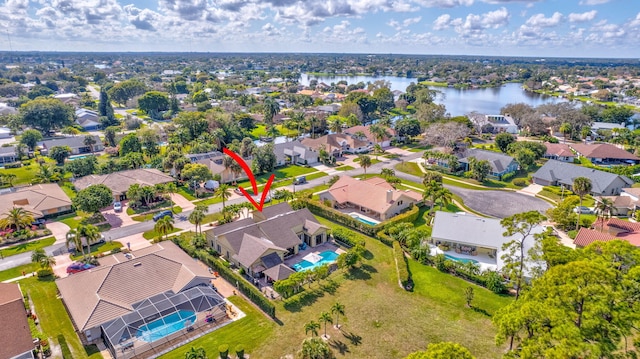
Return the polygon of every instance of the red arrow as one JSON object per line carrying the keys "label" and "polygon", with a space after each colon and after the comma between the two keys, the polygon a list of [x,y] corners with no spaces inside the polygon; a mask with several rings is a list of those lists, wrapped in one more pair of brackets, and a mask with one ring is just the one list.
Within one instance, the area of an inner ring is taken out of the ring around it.
{"label": "red arrow", "polygon": [[[233,158],[241,167],[247,175],[252,185],[254,195],[258,195],[258,191],[257,184],[255,177],[253,173],[246,162],[237,154],[231,151],[227,148],[223,148],[223,152]],[[259,203],[257,203],[247,191],[242,187],[238,187],[242,193],[254,206],[260,213],[263,209],[266,196],[272,183],[275,178],[275,174],[271,174],[271,175],[263,190],[263,192]]]}

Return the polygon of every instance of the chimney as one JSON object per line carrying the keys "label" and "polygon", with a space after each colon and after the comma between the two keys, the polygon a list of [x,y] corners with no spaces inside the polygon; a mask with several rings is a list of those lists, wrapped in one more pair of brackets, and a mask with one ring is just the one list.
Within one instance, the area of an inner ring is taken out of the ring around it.
{"label": "chimney", "polygon": [[388,203],[392,202],[393,198],[393,192],[390,188],[388,191],[387,189],[386,195],[386,199],[387,203]]}

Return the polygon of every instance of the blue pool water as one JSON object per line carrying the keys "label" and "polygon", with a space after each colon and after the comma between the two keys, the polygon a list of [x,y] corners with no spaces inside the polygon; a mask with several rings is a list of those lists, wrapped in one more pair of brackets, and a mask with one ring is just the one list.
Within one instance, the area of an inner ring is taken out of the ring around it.
{"label": "blue pool water", "polygon": [[463,258],[459,258],[448,254],[444,254],[444,256],[448,259],[460,262],[465,263],[471,262],[476,264],[479,263],[477,260]]}
{"label": "blue pool water", "polygon": [[322,259],[314,264],[310,262],[305,260],[303,260],[293,265],[293,268],[297,271],[305,271],[326,264],[334,263],[339,255],[335,252],[331,251],[325,251],[318,254],[324,259]]}
{"label": "blue pool water", "polygon": [[370,221],[369,221],[355,214],[354,213],[351,217],[361,222],[369,225],[374,226],[378,223]]}
{"label": "blue pool water", "polygon": [[185,326],[185,322],[189,320],[191,324],[195,323],[196,315],[193,311],[183,310],[179,310],[179,311],[158,319],[146,325],[141,326],[136,333],[138,339],[148,342],[154,342],[178,331],[182,330]]}
{"label": "blue pool water", "polygon": [[78,159],[82,159],[87,157],[87,155],[75,155],[77,156],[73,156],[69,157],[69,160],[72,161]]}

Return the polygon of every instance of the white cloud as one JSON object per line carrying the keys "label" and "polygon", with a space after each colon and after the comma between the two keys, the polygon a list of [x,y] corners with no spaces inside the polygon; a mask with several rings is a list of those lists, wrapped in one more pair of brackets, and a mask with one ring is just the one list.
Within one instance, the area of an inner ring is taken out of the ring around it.
{"label": "white cloud", "polygon": [[520,2],[527,3],[527,7],[531,5],[531,3],[540,1],[542,0],[484,0],[482,1],[491,4],[507,4],[511,3]]}
{"label": "white cloud", "polygon": [[597,10],[592,10],[587,12],[581,13],[570,13],[568,17],[570,22],[585,22],[593,20],[597,14]]}
{"label": "white cloud", "polygon": [[536,27],[553,27],[558,25],[563,19],[563,15],[559,12],[555,12],[551,17],[547,18],[542,14],[538,14],[534,15],[527,20],[525,24],[529,26]]}
{"label": "white cloud", "polygon": [[578,4],[583,5],[599,5],[607,3],[611,1],[612,0],[583,0]]}
{"label": "white cloud", "polygon": [[436,30],[441,30],[445,29],[449,27],[451,23],[451,16],[448,14],[444,14],[440,16],[433,22],[433,29]]}
{"label": "white cloud", "polygon": [[470,6],[474,4],[474,0],[414,0],[419,4],[425,7],[430,7],[449,8],[461,6]]}
{"label": "white cloud", "polygon": [[638,13],[634,19],[630,22],[630,26],[633,27],[639,27],[640,25],[640,13]]}

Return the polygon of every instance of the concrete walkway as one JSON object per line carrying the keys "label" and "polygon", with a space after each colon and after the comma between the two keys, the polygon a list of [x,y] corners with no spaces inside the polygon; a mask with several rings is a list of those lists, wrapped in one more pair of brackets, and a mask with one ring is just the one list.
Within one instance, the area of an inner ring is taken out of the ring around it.
{"label": "concrete walkway", "polygon": [[190,211],[194,209],[195,208],[195,204],[188,200],[186,198],[179,194],[173,193],[175,194],[171,194],[171,199],[174,203],[177,206],[181,207],[183,212]]}
{"label": "concrete walkway", "polygon": [[46,227],[52,232],[52,237],[53,235],[56,239],[56,240],[54,244],[65,243],[66,243],[66,234],[69,232],[70,228],[69,226],[62,222],[49,222],[51,223],[46,223]]}
{"label": "concrete walkway", "polygon": [[530,184],[530,185],[519,190],[517,191],[520,193],[526,194],[527,195],[534,196],[538,194],[539,192],[543,190],[543,186],[536,184]]}

